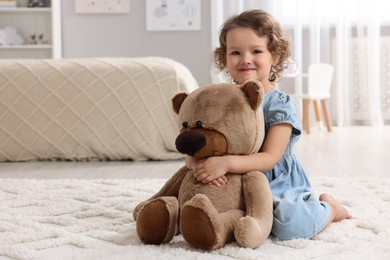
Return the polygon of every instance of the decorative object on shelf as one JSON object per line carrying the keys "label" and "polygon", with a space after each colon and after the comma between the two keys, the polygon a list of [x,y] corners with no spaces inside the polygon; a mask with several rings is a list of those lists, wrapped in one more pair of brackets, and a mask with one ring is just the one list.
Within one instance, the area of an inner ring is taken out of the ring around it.
{"label": "decorative object on shelf", "polygon": [[24,41],[22,36],[18,33],[15,27],[11,26],[7,26],[3,29],[0,29],[0,45],[19,45],[23,44]]}
{"label": "decorative object on shelf", "polygon": [[49,34],[46,32],[39,34],[38,37],[38,44],[43,44],[41,45],[48,44],[49,44]]}
{"label": "decorative object on shelf", "polygon": [[28,3],[28,7],[43,7],[44,5],[44,1],[42,0],[29,0]]}
{"label": "decorative object on shelf", "polygon": [[125,13],[129,13],[130,9],[130,0],[118,0],[114,1],[100,0],[75,0],[75,12],[81,14],[105,14],[120,13],[124,14]]}
{"label": "decorative object on shelf", "polygon": [[33,45],[37,44],[37,38],[36,34],[32,34],[27,37],[27,42],[29,45]]}
{"label": "decorative object on shelf", "polygon": [[169,1],[165,0],[146,0],[146,15],[147,31],[192,31],[201,29],[201,0],[173,0]]}
{"label": "decorative object on shelf", "polygon": [[32,8],[36,7],[40,8],[45,7],[50,7],[51,5],[51,0],[28,0],[28,2],[27,7]]}
{"label": "decorative object on shelf", "polygon": [[44,45],[49,44],[49,34],[46,32],[39,34],[33,34],[29,35],[27,39],[27,43],[30,45]]}

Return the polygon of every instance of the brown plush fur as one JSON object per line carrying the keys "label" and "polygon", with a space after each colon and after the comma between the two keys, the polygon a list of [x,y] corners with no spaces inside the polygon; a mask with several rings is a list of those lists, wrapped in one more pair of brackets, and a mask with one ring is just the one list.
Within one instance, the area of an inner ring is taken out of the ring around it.
{"label": "brown plush fur", "polygon": [[[252,248],[260,246],[270,233],[272,224],[272,196],[267,179],[263,173],[254,171],[244,174],[225,174],[229,181],[221,187],[199,183],[193,176],[192,171],[183,166],[173,177],[169,179],[159,192],[146,201],[140,203],[133,211],[138,235],[143,242],[149,244],[156,244],[167,243],[177,234],[181,232],[185,240],[194,247],[209,250],[219,248],[230,242],[235,241],[241,246]],[[215,84],[202,87],[188,95],[184,93],[179,93],[172,99],[173,109],[179,116],[179,123],[182,128],[181,132],[176,141],[176,145],[179,151],[199,158],[211,156],[230,154],[248,154],[257,152],[260,148],[264,137],[264,123],[261,105],[264,92],[259,81],[247,81],[240,87],[230,84]]]}

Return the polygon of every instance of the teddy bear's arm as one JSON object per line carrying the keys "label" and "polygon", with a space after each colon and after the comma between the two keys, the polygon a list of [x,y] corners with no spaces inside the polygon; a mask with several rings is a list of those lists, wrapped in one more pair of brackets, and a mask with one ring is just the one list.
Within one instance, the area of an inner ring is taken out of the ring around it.
{"label": "teddy bear's arm", "polygon": [[165,184],[157,193],[150,198],[151,199],[152,199],[163,196],[173,196],[178,197],[179,190],[183,180],[189,170],[186,166],[184,166],[178,170]]}
{"label": "teddy bear's arm", "polygon": [[157,193],[147,200],[142,202],[137,205],[133,211],[133,216],[136,221],[138,214],[138,213],[143,206],[148,202],[153,199],[164,196],[173,196],[177,198],[181,184],[184,178],[188,172],[190,170],[186,167],[184,166],[178,170],[165,184]]}

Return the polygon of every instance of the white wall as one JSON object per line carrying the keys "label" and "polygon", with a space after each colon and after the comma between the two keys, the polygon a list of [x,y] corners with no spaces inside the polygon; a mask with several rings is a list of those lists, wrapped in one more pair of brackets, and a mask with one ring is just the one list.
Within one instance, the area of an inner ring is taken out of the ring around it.
{"label": "white wall", "polygon": [[146,31],[146,23],[145,12],[146,2],[143,0],[130,0],[130,14],[75,14],[74,0],[62,0],[63,58],[108,57],[128,57],[159,56],[171,58],[183,64],[189,68],[200,85],[206,84],[210,82],[210,78],[209,73],[211,65],[210,4],[210,0],[201,0],[201,18],[202,22],[200,31],[162,32],[154,32]]}

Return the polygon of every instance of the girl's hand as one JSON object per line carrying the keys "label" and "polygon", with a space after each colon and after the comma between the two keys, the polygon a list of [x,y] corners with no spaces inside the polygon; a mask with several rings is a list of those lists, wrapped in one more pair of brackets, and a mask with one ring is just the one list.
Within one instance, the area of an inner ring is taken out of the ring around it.
{"label": "girl's hand", "polygon": [[[217,156],[211,157],[206,159],[200,160],[193,169],[194,177],[199,181],[205,184],[212,182],[213,185],[219,186],[217,184],[224,185],[227,180],[226,176],[224,176],[228,171],[227,162],[227,156]],[[226,177],[222,179],[221,177]]]}
{"label": "girl's hand", "polygon": [[211,184],[215,186],[220,187],[226,184],[227,180],[228,180],[226,176],[225,175],[216,179],[211,182],[208,183]]}

